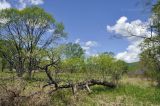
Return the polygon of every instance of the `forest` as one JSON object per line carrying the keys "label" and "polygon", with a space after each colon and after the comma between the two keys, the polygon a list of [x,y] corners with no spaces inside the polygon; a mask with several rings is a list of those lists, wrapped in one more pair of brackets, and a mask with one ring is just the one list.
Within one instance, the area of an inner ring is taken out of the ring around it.
{"label": "forest", "polygon": [[86,56],[84,48],[80,44],[73,42],[65,42],[69,36],[69,35],[65,29],[65,25],[61,22],[59,22],[49,13],[39,6],[30,6],[20,10],[16,8],[9,8],[0,10],[0,106],[160,106],[160,0],[157,0],[153,3],[149,0],[144,1],[145,7],[150,6],[151,15],[150,16],[150,22],[147,26],[148,33],[141,36],[137,35],[128,29],[129,36],[125,37],[135,37],[138,39],[143,39],[143,42],[139,46],[142,52],[139,54],[140,60],[137,62],[128,63],[125,61],[115,58],[115,53],[111,51],[103,52],[93,56]]}

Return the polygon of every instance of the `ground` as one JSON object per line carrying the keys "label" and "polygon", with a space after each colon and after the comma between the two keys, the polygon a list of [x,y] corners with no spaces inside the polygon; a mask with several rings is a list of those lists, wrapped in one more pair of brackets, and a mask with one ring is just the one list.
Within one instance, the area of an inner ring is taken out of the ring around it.
{"label": "ground", "polygon": [[[130,78],[126,75],[124,75],[120,81],[118,87],[113,89],[112,88],[108,88],[101,86],[97,86],[91,87],[92,92],[90,93],[89,93],[85,90],[80,91],[75,95],[73,95],[70,89],[60,90],[56,92],[49,96],[44,93],[54,88],[50,87],[46,87],[40,95],[35,95],[30,102],[34,102],[38,103],[33,105],[37,105],[37,106],[41,104],[45,105],[66,106],[66,105],[71,106],[160,106],[160,88],[156,87],[156,83],[152,81],[147,80],[146,78],[134,77]],[[42,90],[42,86],[47,83],[47,78],[45,75],[45,73],[41,72],[35,73],[34,79],[30,81],[31,80],[25,80],[21,81],[21,80],[16,78],[13,73],[6,71],[8,72],[0,72],[0,76],[1,80],[0,79],[1,84],[7,84],[8,89],[18,89],[19,85],[20,86],[26,85],[25,89],[21,91],[20,95],[28,95]],[[3,90],[2,89],[0,94],[2,94]],[[77,76],[80,78],[81,74]],[[73,78],[76,79],[76,78],[77,77]]]}

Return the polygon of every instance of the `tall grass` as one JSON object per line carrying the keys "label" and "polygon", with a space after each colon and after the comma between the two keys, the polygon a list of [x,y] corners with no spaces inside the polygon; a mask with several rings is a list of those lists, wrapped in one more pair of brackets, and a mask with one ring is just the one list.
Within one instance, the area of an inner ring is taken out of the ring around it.
{"label": "tall grass", "polygon": [[[71,89],[60,90],[50,95],[45,95],[45,90],[53,89],[51,88],[47,88],[43,90],[40,88],[46,83],[47,78],[43,72],[39,72],[41,73],[35,73],[34,79],[29,81],[30,80],[25,80],[26,88],[21,94],[22,95],[27,95],[37,91],[41,91],[42,90],[42,93],[32,98],[30,102],[37,103],[39,105],[44,103],[45,104],[53,106],[160,106],[160,88],[151,85],[152,82],[148,81],[144,79],[123,77],[118,87],[114,89],[109,88],[101,86],[95,86],[91,87],[92,92],[88,93],[85,89],[80,91],[75,95],[72,94]],[[80,80],[85,80],[80,78],[84,77],[83,76],[83,74],[79,74],[75,75],[76,74],[67,75],[63,75],[63,74],[59,76],[63,79],[68,79],[73,80],[76,82]],[[0,72],[0,76],[4,78],[12,77],[12,73],[8,72]],[[13,88],[13,84],[11,83],[15,83],[15,87],[17,87],[16,80],[14,81],[5,80],[5,81],[0,80],[0,82],[7,83],[12,86],[9,87]],[[3,90],[0,90],[1,94],[3,94]],[[28,103],[31,104],[33,103]]]}

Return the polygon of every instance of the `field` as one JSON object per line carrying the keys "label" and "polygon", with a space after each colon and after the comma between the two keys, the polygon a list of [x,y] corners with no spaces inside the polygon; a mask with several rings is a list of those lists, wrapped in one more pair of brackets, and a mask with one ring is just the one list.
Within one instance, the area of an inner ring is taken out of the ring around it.
{"label": "field", "polygon": [[0,0],[0,106],[160,106],[160,0],[109,0],[92,0],[92,2],[88,0],[62,0]]}
{"label": "field", "polygon": [[[134,77],[130,78],[126,75],[120,80],[118,85],[115,89],[108,88],[101,86],[97,86],[91,87],[92,92],[88,93],[86,90],[82,90],[77,93],[77,94],[73,95],[71,91],[71,89],[66,89],[57,91],[50,95],[45,95],[47,94],[45,93],[54,88],[50,87],[47,87],[43,90],[42,87],[47,82],[47,78],[43,72],[39,72],[35,73],[33,80],[20,80],[15,77],[14,74],[7,71],[3,72],[0,73],[1,82],[0,80],[1,85],[5,85],[5,87],[9,87],[6,89],[18,90],[16,91],[20,90],[20,94],[18,95],[25,96],[31,94],[33,94],[40,91],[42,93],[33,96],[31,100],[27,102],[27,104],[32,105],[44,105],[49,106],[47,105],[63,106],[67,106],[65,105],[72,106],[159,106],[160,102],[160,89],[156,87],[156,83],[155,83],[144,78]],[[2,98],[3,97],[4,89],[1,89],[0,97]],[[77,82],[81,75],[80,73],[77,78],[76,76],[74,79]],[[22,86],[24,86],[25,84],[25,88],[26,89],[22,90]],[[67,76],[63,76],[64,79]]]}

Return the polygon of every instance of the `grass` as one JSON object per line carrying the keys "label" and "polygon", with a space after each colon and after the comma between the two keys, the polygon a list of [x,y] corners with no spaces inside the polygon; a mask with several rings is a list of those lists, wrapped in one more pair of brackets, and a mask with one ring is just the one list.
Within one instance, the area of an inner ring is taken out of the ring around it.
{"label": "grass", "polygon": [[[97,86],[91,87],[92,93],[88,93],[88,92],[84,90],[80,91],[75,95],[73,96],[70,89],[62,90],[59,91],[50,96],[50,100],[48,96],[44,96],[44,98],[50,101],[51,105],[58,106],[106,106],[160,106],[160,88],[156,87],[154,83],[143,78],[129,78],[125,76],[121,79],[119,86],[117,88],[113,89],[108,88],[101,86]],[[47,80],[46,76],[43,72],[39,72],[34,75],[34,79],[30,81],[28,80],[26,81],[27,87],[23,93],[27,95],[28,93],[33,92],[40,90],[41,86],[45,84]],[[76,74],[66,75],[62,74],[60,77],[68,79],[77,81],[82,78],[83,74],[79,74],[75,75]],[[13,76],[12,73],[8,72],[0,72],[0,77],[3,78],[7,78]],[[9,83],[8,79],[5,83]]]}
{"label": "grass", "polygon": [[[124,103],[132,102],[133,104],[137,103],[141,103],[146,104],[148,103],[156,105],[160,104],[160,89],[151,87],[147,88],[141,88],[140,86],[130,85],[120,85],[118,88],[114,89],[107,89],[107,90],[103,87],[97,87],[93,88],[93,91],[96,93],[93,93],[93,97],[98,96],[96,95],[100,96],[103,95],[105,97],[110,99],[111,100],[118,100],[116,99],[122,97],[121,100],[123,97]],[[122,100],[121,102],[123,102]]]}

